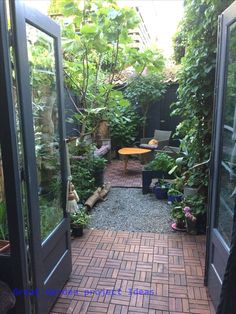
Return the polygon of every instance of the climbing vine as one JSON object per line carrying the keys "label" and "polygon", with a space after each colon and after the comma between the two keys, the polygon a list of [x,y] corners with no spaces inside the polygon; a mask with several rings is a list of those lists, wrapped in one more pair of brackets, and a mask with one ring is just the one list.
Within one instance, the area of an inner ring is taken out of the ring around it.
{"label": "climbing vine", "polygon": [[[183,52],[183,45],[185,53],[181,60],[181,68],[179,76],[178,100],[173,106],[173,114],[182,116],[183,120],[177,127],[177,135],[182,138],[182,149],[187,157],[189,170],[195,165],[203,162],[209,159],[210,151],[212,124],[213,102],[215,74],[217,41],[217,28],[218,16],[233,0],[222,1],[218,0],[211,1],[207,0],[186,0],[184,17],[180,26],[181,36],[176,35],[175,50],[175,55],[180,56],[179,50]],[[196,187],[202,187],[202,192],[207,196],[208,172],[208,168],[206,165],[189,171],[189,182]]]}

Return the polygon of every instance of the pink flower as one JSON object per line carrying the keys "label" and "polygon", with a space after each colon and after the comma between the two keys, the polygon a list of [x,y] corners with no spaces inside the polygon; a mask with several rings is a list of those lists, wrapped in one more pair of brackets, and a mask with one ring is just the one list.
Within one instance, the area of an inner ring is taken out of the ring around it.
{"label": "pink flower", "polygon": [[188,212],[189,214],[191,210],[190,207],[186,206],[187,207],[184,207],[183,211],[185,214],[185,216]]}
{"label": "pink flower", "polygon": [[191,221],[194,222],[196,221],[196,217],[189,212],[185,213],[186,220],[187,219]]}

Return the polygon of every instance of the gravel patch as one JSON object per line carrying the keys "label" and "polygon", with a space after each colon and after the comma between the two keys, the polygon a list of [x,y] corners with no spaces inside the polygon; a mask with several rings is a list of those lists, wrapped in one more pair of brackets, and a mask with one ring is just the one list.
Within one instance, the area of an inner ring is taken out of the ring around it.
{"label": "gravel patch", "polygon": [[172,230],[170,226],[172,220],[170,215],[171,209],[166,200],[157,200],[154,194],[150,193],[150,194],[143,195],[141,189],[137,188],[112,188],[109,193],[107,199],[103,202],[98,203],[91,212],[91,219],[88,227],[90,228],[123,231],[155,232],[158,233],[172,233]]}

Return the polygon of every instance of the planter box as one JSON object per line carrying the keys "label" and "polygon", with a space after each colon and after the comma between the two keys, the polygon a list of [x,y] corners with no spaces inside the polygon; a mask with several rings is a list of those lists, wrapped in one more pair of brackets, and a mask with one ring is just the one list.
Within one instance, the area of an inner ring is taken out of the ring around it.
{"label": "planter box", "polygon": [[197,194],[199,189],[198,188],[194,188],[187,186],[185,186],[184,189],[184,195],[185,197],[189,196],[193,196]]}
{"label": "planter box", "polygon": [[143,194],[147,194],[149,191],[149,187],[151,183],[152,179],[156,178],[163,179],[174,179],[174,177],[170,175],[166,172],[160,171],[147,170],[143,170],[142,173],[142,192]]}

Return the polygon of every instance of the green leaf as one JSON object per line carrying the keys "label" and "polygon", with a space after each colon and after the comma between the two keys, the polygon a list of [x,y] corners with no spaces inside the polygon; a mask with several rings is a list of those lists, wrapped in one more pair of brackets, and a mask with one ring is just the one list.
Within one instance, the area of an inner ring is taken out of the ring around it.
{"label": "green leaf", "polygon": [[81,33],[84,34],[91,34],[96,32],[97,30],[97,26],[94,24],[86,24],[85,26],[84,24],[80,30]]}

